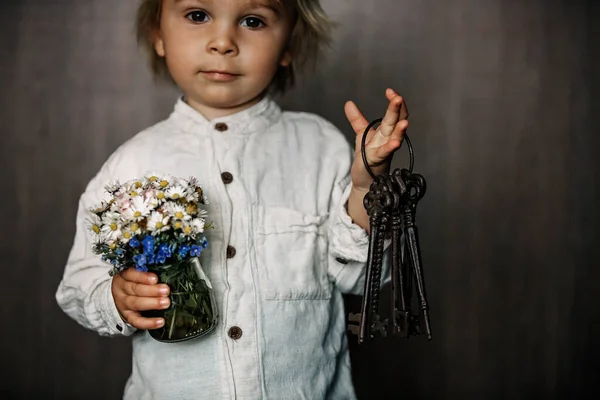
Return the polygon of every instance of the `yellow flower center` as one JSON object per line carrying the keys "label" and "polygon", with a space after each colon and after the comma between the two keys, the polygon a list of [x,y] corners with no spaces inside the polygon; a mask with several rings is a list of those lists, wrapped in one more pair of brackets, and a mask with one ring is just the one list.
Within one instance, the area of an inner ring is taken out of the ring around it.
{"label": "yellow flower center", "polygon": [[97,234],[99,234],[101,231],[100,227],[98,225],[94,224],[93,226],[92,224],[92,230]]}
{"label": "yellow flower center", "polygon": [[177,193],[173,193],[171,196],[171,198],[176,199],[177,199],[181,196]]}
{"label": "yellow flower center", "polygon": [[110,228],[112,231],[116,231],[118,228],[117,224],[113,222],[113,223],[110,224]]}
{"label": "yellow flower center", "polygon": [[131,230],[133,231],[137,231],[139,228],[138,224],[135,223],[131,225]]}
{"label": "yellow flower center", "polygon": [[161,200],[165,198],[165,196],[164,192],[158,192],[157,194],[157,198]]}
{"label": "yellow flower center", "polygon": [[191,234],[192,232],[192,228],[188,226],[183,229],[183,230],[185,234]]}
{"label": "yellow flower center", "polygon": [[135,187],[137,188],[141,188],[143,186],[141,182],[137,181],[135,183]]}
{"label": "yellow flower center", "polygon": [[113,242],[109,244],[109,247],[112,251],[113,250],[116,248],[116,244],[117,243]]}
{"label": "yellow flower center", "polygon": [[188,214],[194,214],[196,212],[196,208],[195,205],[191,204],[189,204],[188,206],[187,204],[186,210]]}
{"label": "yellow flower center", "polygon": [[136,218],[141,216],[143,214],[139,211],[137,211],[134,213],[134,217],[136,217]]}
{"label": "yellow flower center", "polygon": [[123,237],[127,239],[131,238],[132,234],[131,236],[131,233],[126,231],[126,232],[123,233]]}
{"label": "yellow flower center", "polygon": [[136,191],[132,191],[130,194],[131,197],[134,197],[138,196],[138,192]]}
{"label": "yellow flower center", "polygon": [[175,229],[180,229],[182,226],[182,222],[180,221],[176,221],[174,225]]}
{"label": "yellow flower center", "polygon": [[164,224],[161,222],[157,222],[156,225],[156,229],[160,229],[164,227]]}
{"label": "yellow flower center", "polygon": [[175,213],[175,217],[179,219],[182,219],[184,216],[183,212],[179,211]]}
{"label": "yellow flower center", "polygon": [[148,178],[150,182],[154,182],[158,180],[158,177],[154,176],[151,176]]}
{"label": "yellow flower center", "polygon": [[160,186],[164,188],[164,187],[168,186],[169,182],[167,180],[163,180],[160,182]]}

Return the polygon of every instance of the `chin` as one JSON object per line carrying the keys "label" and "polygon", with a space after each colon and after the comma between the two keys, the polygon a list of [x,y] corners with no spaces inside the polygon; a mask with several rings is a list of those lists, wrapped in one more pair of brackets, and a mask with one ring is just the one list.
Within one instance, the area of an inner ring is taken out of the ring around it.
{"label": "chin", "polygon": [[200,96],[197,97],[199,101],[207,106],[214,108],[221,108],[226,109],[239,107],[256,99],[260,96],[260,92],[256,94],[241,95],[238,93],[216,91],[214,92],[210,92],[204,93]]}

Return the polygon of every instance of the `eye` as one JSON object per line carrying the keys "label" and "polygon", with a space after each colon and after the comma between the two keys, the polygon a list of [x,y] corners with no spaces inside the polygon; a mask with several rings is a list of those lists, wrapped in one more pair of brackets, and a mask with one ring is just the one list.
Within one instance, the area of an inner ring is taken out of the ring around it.
{"label": "eye", "polygon": [[241,24],[243,27],[247,27],[253,29],[261,28],[261,27],[265,26],[264,22],[260,19],[256,17],[248,17],[243,20],[242,20]]}
{"label": "eye", "polygon": [[202,11],[192,11],[186,15],[186,18],[193,22],[198,23],[207,22],[208,20],[208,16],[206,12]]}

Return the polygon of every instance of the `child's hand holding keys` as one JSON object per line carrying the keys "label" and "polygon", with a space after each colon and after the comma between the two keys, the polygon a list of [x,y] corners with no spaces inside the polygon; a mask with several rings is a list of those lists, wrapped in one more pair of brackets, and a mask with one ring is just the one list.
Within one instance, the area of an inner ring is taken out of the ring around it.
{"label": "child's hand holding keys", "polygon": [[[408,115],[405,105],[401,96],[391,89],[387,89],[386,96],[389,101],[388,109],[381,123],[377,129],[371,129],[368,134],[365,146],[366,158],[371,169],[375,175],[380,175],[386,172],[389,168],[390,155],[400,147],[409,122],[405,119]],[[365,167],[362,159],[361,150],[363,134],[369,123],[355,104],[351,101],[346,103],[345,108],[347,118],[356,134],[355,156],[351,171],[353,187],[356,191],[366,193],[370,190],[372,179]]]}
{"label": "child's hand holding keys", "polygon": [[112,293],[117,309],[125,321],[136,328],[144,330],[151,329],[155,329],[164,326],[164,318],[146,318],[141,316],[140,311],[157,310],[165,309],[170,306],[169,293],[170,293],[168,285],[161,284],[157,284],[157,275],[150,273],[137,271],[133,266],[114,276],[112,282]]}

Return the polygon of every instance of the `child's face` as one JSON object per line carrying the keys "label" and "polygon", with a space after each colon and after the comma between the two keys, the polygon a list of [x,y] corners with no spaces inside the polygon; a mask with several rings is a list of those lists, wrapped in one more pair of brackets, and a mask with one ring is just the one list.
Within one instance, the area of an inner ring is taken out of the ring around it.
{"label": "child's face", "polygon": [[187,102],[210,119],[232,113],[248,107],[259,101],[263,92],[267,89],[279,66],[288,66],[292,59],[286,49],[293,25],[293,12],[269,0],[163,0],[160,26],[155,43],[155,49],[160,56],[165,57],[171,76],[186,96]]}

